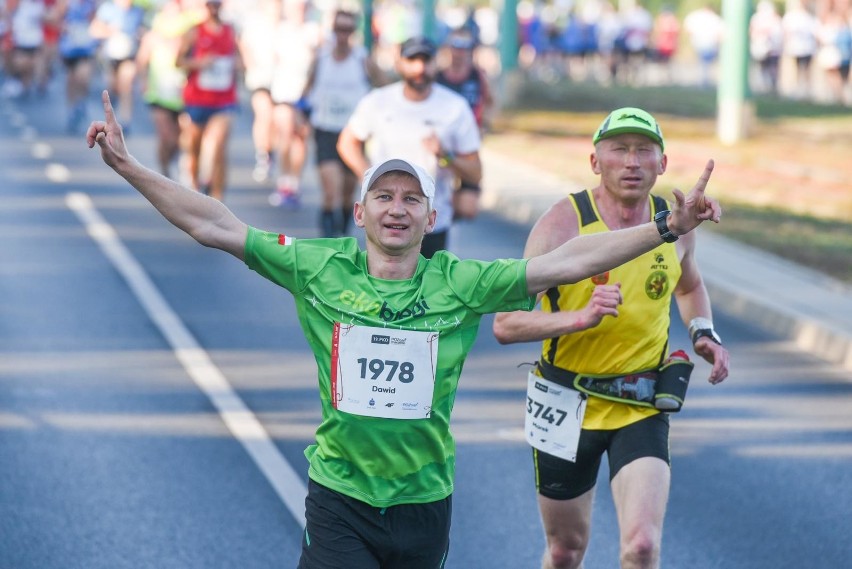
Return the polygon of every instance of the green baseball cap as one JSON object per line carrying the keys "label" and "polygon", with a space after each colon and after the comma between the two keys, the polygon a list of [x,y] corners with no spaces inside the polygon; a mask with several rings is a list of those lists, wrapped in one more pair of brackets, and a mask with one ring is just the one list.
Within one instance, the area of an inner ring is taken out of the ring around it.
{"label": "green baseball cap", "polygon": [[629,133],[645,135],[658,144],[664,151],[664,141],[661,129],[652,115],[642,109],[631,107],[625,107],[612,111],[609,115],[601,124],[594,135],[593,143],[597,144],[600,140],[621,134]]}

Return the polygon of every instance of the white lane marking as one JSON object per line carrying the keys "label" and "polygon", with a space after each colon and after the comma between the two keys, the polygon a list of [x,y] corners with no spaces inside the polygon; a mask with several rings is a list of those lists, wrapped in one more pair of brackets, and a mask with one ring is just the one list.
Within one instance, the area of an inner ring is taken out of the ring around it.
{"label": "white lane marking", "polygon": [[49,144],[42,142],[35,142],[31,148],[31,154],[34,158],[41,159],[46,159],[50,158],[53,154],[53,149]]}
{"label": "white lane marking", "polygon": [[199,388],[206,394],[217,409],[225,424],[234,436],[245,448],[301,527],[305,528],[304,504],[307,488],[299,476],[274,445],[267,431],[232,388],[224,375],[215,365],[168,304],[138,262],[126,248],[114,230],[99,213],[87,193],[71,192],[66,195],[66,204],[77,215],[101,250],[123,277],[149,316],[170,344],[176,356]]}
{"label": "white lane marking", "polygon": [[51,181],[55,183],[67,183],[71,177],[71,172],[67,167],[59,163],[49,163],[45,168],[45,176]]}

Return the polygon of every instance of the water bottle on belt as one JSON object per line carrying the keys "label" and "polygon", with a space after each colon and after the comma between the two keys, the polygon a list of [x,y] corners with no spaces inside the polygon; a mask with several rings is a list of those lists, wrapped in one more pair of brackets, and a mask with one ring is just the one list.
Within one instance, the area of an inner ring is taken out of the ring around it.
{"label": "water bottle on belt", "polygon": [[667,412],[678,412],[683,405],[691,373],[694,367],[694,363],[690,362],[688,355],[682,349],[672,352],[659,369],[659,374],[655,387],[654,404],[657,409]]}

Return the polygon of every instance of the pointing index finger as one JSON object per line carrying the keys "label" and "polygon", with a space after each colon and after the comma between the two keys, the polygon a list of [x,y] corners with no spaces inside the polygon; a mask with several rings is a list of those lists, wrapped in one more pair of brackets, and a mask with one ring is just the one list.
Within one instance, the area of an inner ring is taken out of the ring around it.
{"label": "pointing index finger", "polygon": [[706,205],[704,197],[704,193],[714,168],[715,164],[714,159],[709,159],[702,174],[701,175],[696,185],[696,189],[699,193],[698,205],[700,211],[704,211],[706,209]]}
{"label": "pointing index finger", "polygon": [[708,183],[715,165],[714,161],[713,159],[709,159],[702,174],[699,178],[699,186],[702,191],[706,188],[707,183]]}
{"label": "pointing index finger", "polygon": [[116,124],[115,114],[112,106],[108,91],[104,90],[102,93],[102,98],[104,110],[105,118],[107,124],[111,125]]}

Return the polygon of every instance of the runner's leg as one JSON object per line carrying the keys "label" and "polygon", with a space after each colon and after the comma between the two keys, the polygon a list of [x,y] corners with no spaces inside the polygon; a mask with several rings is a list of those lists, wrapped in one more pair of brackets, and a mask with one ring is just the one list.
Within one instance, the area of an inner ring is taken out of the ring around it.
{"label": "runner's leg", "polygon": [[318,169],[323,194],[320,218],[320,229],[323,237],[332,237],[338,235],[340,224],[336,218],[340,208],[342,188],[344,181],[343,170],[338,162],[334,160],[325,160],[319,164]]}
{"label": "runner's leg", "polygon": [[210,196],[223,202],[227,178],[228,143],[231,121],[231,112],[220,112],[213,115],[207,123],[203,137],[202,146],[207,149],[204,154],[210,161]]}
{"label": "runner's leg", "polygon": [[157,135],[158,141],[157,152],[158,164],[163,175],[170,177],[171,163],[178,153],[179,144],[180,128],[173,111],[159,107],[153,106],[151,109],[151,116]]}
{"label": "runner's leg", "polygon": [[539,495],[538,502],[546,540],[546,549],[542,562],[542,569],[577,569],[582,567],[582,563],[590,538],[592,507],[595,492],[594,488],[579,496],[568,500],[555,500]]}
{"label": "runner's leg", "polygon": [[187,113],[182,113],[180,117],[181,129],[181,136],[185,145],[185,150],[186,168],[190,185],[193,189],[200,190],[200,185],[199,178],[200,160],[201,142],[204,125],[194,123]]}
{"label": "runner's leg", "polygon": [[121,117],[120,122],[127,127],[131,125],[133,114],[133,87],[136,74],[136,65],[134,60],[129,59],[118,62],[115,72],[115,88],[119,96],[120,103],[119,108]]}
{"label": "runner's leg", "polygon": [[270,159],[273,146],[273,103],[269,91],[265,89],[258,89],[252,93],[251,101],[253,113],[252,136],[255,149],[256,164],[252,176],[255,181],[262,182],[266,180],[269,175]]}
{"label": "runner's leg", "polygon": [[663,525],[670,486],[670,467],[665,461],[654,457],[644,457],[633,461],[622,468],[612,480],[612,491],[620,529],[621,565],[622,569],[650,569],[659,567]]}

